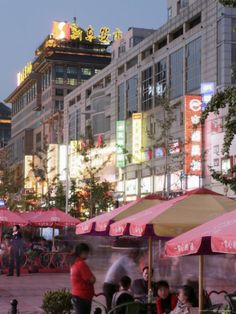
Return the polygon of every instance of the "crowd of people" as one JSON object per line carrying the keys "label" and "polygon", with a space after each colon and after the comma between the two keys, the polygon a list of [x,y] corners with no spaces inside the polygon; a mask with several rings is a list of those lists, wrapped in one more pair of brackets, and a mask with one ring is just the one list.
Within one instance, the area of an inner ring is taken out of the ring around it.
{"label": "crowd of people", "polygon": [[[104,281],[103,290],[106,300],[107,309],[109,310],[127,302],[139,302],[143,304],[148,304],[148,273],[149,269],[146,265],[142,271],[142,278],[138,279],[132,281],[128,274],[134,265],[137,257],[136,251],[132,251],[128,254],[122,256],[116,260],[108,270]],[[72,298],[76,314],[90,314],[92,301],[94,294],[94,286],[96,279],[86,262],[90,251],[89,247],[86,243],[82,243],[77,246],[75,251],[76,259],[71,268],[71,290]],[[156,282],[152,281],[152,291],[153,295],[152,306],[152,313],[163,314],[189,314],[198,313],[196,290],[190,285],[184,285],[180,288],[178,293],[171,293],[168,282],[164,280]],[[126,313],[124,308],[120,307],[113,313],[118,314]]]}

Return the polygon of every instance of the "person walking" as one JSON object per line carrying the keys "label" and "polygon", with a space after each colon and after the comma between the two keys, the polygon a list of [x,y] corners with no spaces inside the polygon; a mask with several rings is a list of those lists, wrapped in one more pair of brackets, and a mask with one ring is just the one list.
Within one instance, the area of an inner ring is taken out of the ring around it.
{"label": "person walking", "polygon": [[23,242],[22,235],[20,231],[20,227],[19,225],[15,225],[13,228],[13,231],[10,242],[10,251],[9,266],[9,270],[7,276],[13,276],[14,274],[14,266],[16,269],[16,274],[19,278],[20,274],[20,263],[23,250]]}
{"label": "person walking", "polygon": [[71,267],[71,290],[72,300],[76,314],[90,314],[91,308],[92,299],[94,295],[94,286],[96,279],[89,267],[85,261],[89,257],[90,250],[89,246],[85,243],[81,243],[76,246],[75,253],[76,259],[74,263]]}

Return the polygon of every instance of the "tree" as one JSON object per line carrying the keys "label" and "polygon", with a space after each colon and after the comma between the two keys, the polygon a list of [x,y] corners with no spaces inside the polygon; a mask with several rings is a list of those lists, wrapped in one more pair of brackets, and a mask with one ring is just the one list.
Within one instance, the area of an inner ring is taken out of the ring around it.
{"label": "tree", "polygon": [[108,154],[110,155],[104,159],[104,148],[106,147],[101,138],[102,137],[98,138],[98,143],[96,144],[91,133],[87,139],[83,138],[79,142],[77,150],[81,156],[81,160],[83,167],[80,172],[80,178],[78,181],[78,200],[80,211],[80,217],[83,218],[86,216],[92,217],[100,212],[108,210],[114,204],[112,183],[104,180],[101,180],[99,174],[110,161],[112,154]]}
{"label": "tree", "polygon": [[[227,108],[227,113],[225,117],[225,121],[223,126],[225,130],[223,148],[222,153],[225,157],[229,157],[230,148],[235,137],[236,131],[236,87],[228,87],[223,91],[219,92],[215,95],[212,98],[202,115],[202,122],[204,123],[208,117],[209,113],[213,113],[218,116],[223,108]],[[230,169],[228,173],[224,173],[220,171],[216,171],[212,168],[210,168],[211,174],[214,179],[222,183],[223,185],[228,186],[236,193],[236,179],[235,175],[236,171],[236,165]]]}
{"label": "tree", "polygon": [[222,6],[227,6],[231,7],[236,8],[236,4],[235,0],[218,0],[220,4],[224,5]]}
{"label": "tree", "polygon": [[60,209],[63,210],[65,209],[65,192],[64,187],[62,183],[62,181],[58,180],[55,187],[55,196],[53,198],[54,205],[55,207]]}

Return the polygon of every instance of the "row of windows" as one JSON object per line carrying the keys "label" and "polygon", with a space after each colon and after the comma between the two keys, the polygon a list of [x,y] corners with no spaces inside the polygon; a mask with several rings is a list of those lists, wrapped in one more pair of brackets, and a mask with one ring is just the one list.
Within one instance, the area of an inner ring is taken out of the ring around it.
{"label": "row of windows", "polygon": [[15,103],[13,103],[12,109],[12,113],[13,115],[20,111],[21,109],[36,98],[37,92],[37,85],[35,82],[24,94],[17,99]]}

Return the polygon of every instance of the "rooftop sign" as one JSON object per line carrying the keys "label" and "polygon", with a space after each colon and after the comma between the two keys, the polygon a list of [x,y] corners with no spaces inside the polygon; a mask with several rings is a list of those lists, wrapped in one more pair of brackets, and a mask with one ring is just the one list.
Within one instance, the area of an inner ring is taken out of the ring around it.
{"label": "rooftop sign", "polygon": [[84,40],[90,42],[91,42],[95,39],[104,44],[110,44],[112,40],[116,41],[118,40],[122,37],[122,33],[120,29],[116,28],[114,32],[110,34],[110,30],[109,27],[105,26],[101,27],[99,35],[95,36],[94,29],[90,24],[85,31],[85,33],[76,23],[76,22],[71,23],[67,22],[63,22],[53,21],[52,28],[52,37],[57,40],[77,40],[81,41]]}

